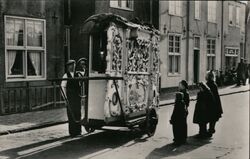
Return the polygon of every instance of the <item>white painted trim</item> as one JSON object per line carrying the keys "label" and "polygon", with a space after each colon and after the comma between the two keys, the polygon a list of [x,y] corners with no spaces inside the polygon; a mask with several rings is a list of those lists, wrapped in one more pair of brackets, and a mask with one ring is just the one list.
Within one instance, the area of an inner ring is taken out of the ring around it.
{"label": "white painted trim", "polygon": [[[167,64],[169,61],[169,56],[179,56],[179,64],[178,68],[179,66],[179,71],[177,72],[171,73],[173,72],[169,72],[169,66],[168,64],[167,71],[167,75],[170,76],[180,76],[181,72],[181,68],[182,58],[181,54],[182,50],[181,48],[182,44],[182,34],[176,33],[168,33],[167,48]],[[173,52],[169,52],[169,36],[173,36],[173,49],[175,49],[175,37],[178,36],[179,36],[180,40],[180,47],[179,45],[180,52],[178,53]],[[175,60],[174,61],[175,63]]]}

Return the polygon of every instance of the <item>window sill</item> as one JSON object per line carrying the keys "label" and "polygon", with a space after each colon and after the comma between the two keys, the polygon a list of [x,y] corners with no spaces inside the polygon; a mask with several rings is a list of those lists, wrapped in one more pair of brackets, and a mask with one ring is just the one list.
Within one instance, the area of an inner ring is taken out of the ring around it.
{"label": "window sill", "polygon": [[168,77],[180,77],[182,75],[179,73],[168,73]]}
{"label": "window sill", "polygon": [[217,22],[212,21],[208,21],[208,23],[215,24],[217,24]]}
{"label": "window sill", "polygon": [[111,7],[110,5],[110,8],[118,9],[127,11],[131,11],[131,12],[135,10],[133,9],[120,7]]}
{"label": "window sill", "polygon": [[22,78],[18,78],[14,77],[13,78],[11,77],[7,77],[6,80],[6,82],[20,82],[33,81],[37,81],[46,80],[46,78],[36,77],[38,78],[24,78],[26,79]]}
{"label": "window sill", "polygon": [[183,15],[181,15],[169,13],[170,16],[183,17]]}

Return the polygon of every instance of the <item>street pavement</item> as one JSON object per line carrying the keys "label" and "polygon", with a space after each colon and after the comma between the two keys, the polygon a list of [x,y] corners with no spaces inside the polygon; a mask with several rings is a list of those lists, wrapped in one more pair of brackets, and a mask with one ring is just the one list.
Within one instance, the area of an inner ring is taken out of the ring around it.
{"label": "street pavement", "polygon": [[[111,158],[118,159],[161,159],[165,158],[186,159],[249,159],[249,91],[242,91],[242,92],[221,97],[224,113],[216,127],[216,133],[211,139],[205,140],[199,140],[194,137],[198,131],[198,126],[192,123],[193,111],[194,111],[195,101],[190,102],[188,121],[188,143],[179,147],[174,147],[172,144],[173,135],[172,134],[172,128],[169,121],[173,108],[171,105],[165,107],[161,107],[159,111],[159,122],[156,133],[153,137],[149,138],[137,131],[96,131],[92,134],[85,134],[81,137],[73,138],[68,137],[67,128],[67,123],[35,130],[0,136],[0,159],[18,158],[37,159],[88,159],[92,158],[97,159],[107,159]],[[231,87],[227,89],[239,89]]]}
{"label": "street pavement", "polygon": [[[67,122],[66,109],[64,108],[59,108],[57,109],[31,112],[16,114],[0,116],[0,135],[5,135],[18,132],[30,130],[49,126],[65,123]],[[249,85],[239,87],[231,86],[220,88],[219,93],[222,95],[227,95],[233,93],[237,93],[242,92],[249,91]],[[173,97],[173,93],[169,93],[169,98],[167,93],[161,96],[160,106],[164,106],[173,104],[174,100]],[[195,100],[196,98],[196,90],[192,90],[194,91],[190,92],[191,96],[191,100]]]}

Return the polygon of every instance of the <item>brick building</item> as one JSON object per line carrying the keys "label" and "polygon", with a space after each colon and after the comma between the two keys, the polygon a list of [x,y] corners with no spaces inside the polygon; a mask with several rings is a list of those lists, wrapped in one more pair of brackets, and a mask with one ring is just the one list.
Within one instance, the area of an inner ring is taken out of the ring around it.
{"label": "brick building", "polygon": [[20,112],[28,110],[32,110],[33,106],[41,105],[43,103],[48,103],[52,93],[49,93],[51,88],[44,87],[43,91],[41,86],[50,85],[52,84],[46,80],[49,78],[59,77],[64,71],[63,38],[64,24],[64,5],[63,0],[50,1],[40,0],[1,0],[0,3],[0,57],[0,70],[1,74],[0,79],[0,107],[1,109],[0,114]]}
{"label": "brick building", "polygon": [[107,13],[111,13],[119,15],[128,19],[129,20],[133,20],[138,19],[140,22],[153,24],[157,29],[159,24],[158,19],[159,15],[158,14],[158,10],[159,4],[158,0],[145,0],[141,1],[129,0],[107,0],[103,1],[97,0],[65,0],[65,21],[66,35],[68,35],[66,40],[65,51],[65,57],[70,58],[77,60],[81,57],[88,57],[89,39],[88,35],[79,35],[81,31],[81,27],[86,19],[95,14]]}
{"label": "brick building", "polygon": [[[236,61],[235,64],[238,62],[240,55],[245,55],[244,51],[245,31],[244,16],[245,18],[245,4],[237,1],[164,1],[160,1],[159,14],[159,29],[162,33],[160,49],[161,55],[161,87],[164,88],[178,86],[178,82],[183,79],[187,80],[187,82],[192,85],[200,81],[204,81],[206,72],[211,69],[221,71],[225,71],[226,67],[233,67],[231,60],[232,61]],[[229,18],[233,23],[229,22]],[[230,53],[233,51],[234,55]]]}
{"label": "brick building", "polygon": [[63,5],[62,0],[54,1],[32,0],[13,0],[11,1],[5,0],[0,1],[0,18],[2,23],[0,23],[1,32],[0,36],[1,42],[0,49],[2,53],[0,55],[0,71],[4,73],[0,77],[0,84],[9,85],[21,85],[27,81],[37,81],[42,82],[49,78],[55,77],[63,71],[61,69],[64,63],[63,58],[63,46],[63,26],[64,22],[63,15]]}

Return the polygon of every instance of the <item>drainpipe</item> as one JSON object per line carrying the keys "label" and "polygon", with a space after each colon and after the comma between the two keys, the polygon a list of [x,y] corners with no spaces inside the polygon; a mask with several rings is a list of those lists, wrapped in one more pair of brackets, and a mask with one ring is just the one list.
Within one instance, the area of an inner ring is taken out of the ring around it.
{"label": "drainpipe", "polygon": [[224,0],[222,0],[222,4],[221,15],[221,70],[224,74],[225,69],[224,71],[224,57],[225,59],[224,52]]}
{"label": "drainpipe", "polygon": [[190,37],[189,33],[190,29],[190,23],[189,25],[190,21],[190,1],[186,1],[187,3],[187,24],[185,25],[187,25],[186,29],[187,28],[186,34],[187,32],[186,41],[186,80],[188,83],[189,79],[189,41]]}
{"label": "drainpipe", "polygon": [[153,4],[152,0],[150,0],[150,24],[153,24],[153,19],[152,21],[153,17]]}

